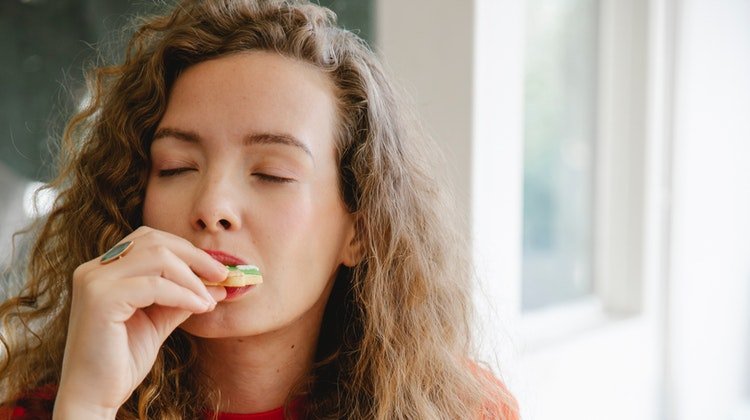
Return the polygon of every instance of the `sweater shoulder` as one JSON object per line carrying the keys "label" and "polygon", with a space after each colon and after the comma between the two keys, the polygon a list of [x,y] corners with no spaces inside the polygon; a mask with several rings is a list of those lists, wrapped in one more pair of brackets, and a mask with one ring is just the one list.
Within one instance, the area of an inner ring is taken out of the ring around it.
{"label": "sweater shoulder", "polygon": [[20,420],[43,419],[48,419],[52,417],[53,410],[57,389],[57,385],[45,385],[22,395],[14,400],[12,403],[0,406],[0,420]]}

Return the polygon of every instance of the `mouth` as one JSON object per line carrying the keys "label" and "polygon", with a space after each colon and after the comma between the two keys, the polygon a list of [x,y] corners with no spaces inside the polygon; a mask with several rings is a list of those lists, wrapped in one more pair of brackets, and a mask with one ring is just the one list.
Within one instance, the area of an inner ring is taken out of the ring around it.
{"label": "mouth", "polygon": [[228,302],[234,300],[243,295],[247,293],[257,285],[247,285],[249,286],[235,287],[225,287],[226,293],[226,298],[221,302]]}
{"label": "mouth", "polygon": [[246,264],[246,262],[240,258],[236,256],[217,250],[203,249],[203,251],[210,255],[214,259],[225,265],[233,266]]}

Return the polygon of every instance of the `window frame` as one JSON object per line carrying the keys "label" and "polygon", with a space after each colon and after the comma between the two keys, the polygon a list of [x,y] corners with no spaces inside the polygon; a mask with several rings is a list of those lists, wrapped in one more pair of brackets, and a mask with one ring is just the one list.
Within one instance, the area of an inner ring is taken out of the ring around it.
{"label": "window frame", "polygon": [[590,295],[520,314],[520,333],[527,348],[533,349],[587,330],[596,329],[626,317],[639,315],[643,307],[643,260],[645,181],[643,170],[646,164],[645,155],[647,92],[636,87],[646,85],[646,61],[648,53],[645,26],[646,7],[643,2],[601,1],[599,13],[598,112],[595,145],[594,179],[593,272],[593,291]]}

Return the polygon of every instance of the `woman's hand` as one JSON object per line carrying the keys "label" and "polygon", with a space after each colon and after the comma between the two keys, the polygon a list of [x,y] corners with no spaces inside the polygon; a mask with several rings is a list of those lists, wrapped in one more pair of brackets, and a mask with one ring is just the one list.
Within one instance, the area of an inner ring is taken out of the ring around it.
{"label": "woman's hand", "polygon": [[170,333],[191,315],[213,310],[218,300],[224,299],[226,295],[222,287],[205,287],[198,276],[210,281],[221,281],[227,276],[227,269],[221,264],[183,238],[146,227],[141,227],[120,241],[134,241],[132,249],[122,258],[105,265],[98,258],[84,263],[75,270],[73,277],[72,304],[61,378],[55,408],[56,417],[67,417],[62,412],[97,413],[113,418],[118,409],[143,380],[152,367],[159,349]]}

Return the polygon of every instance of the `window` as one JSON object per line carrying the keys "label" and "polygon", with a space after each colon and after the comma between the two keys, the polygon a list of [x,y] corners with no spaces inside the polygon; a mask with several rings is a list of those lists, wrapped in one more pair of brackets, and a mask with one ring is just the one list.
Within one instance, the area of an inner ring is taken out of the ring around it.
{"label": "window", "polygon": [[526,3],[524,111],[523,245],[522,255],[522,311],[529,311],[573,300],[593,293],[594,259],[593,244],[595,220],[594,205],[595,152],[597,123],[598,43],[599,9],[598,0],[531,0]]}

